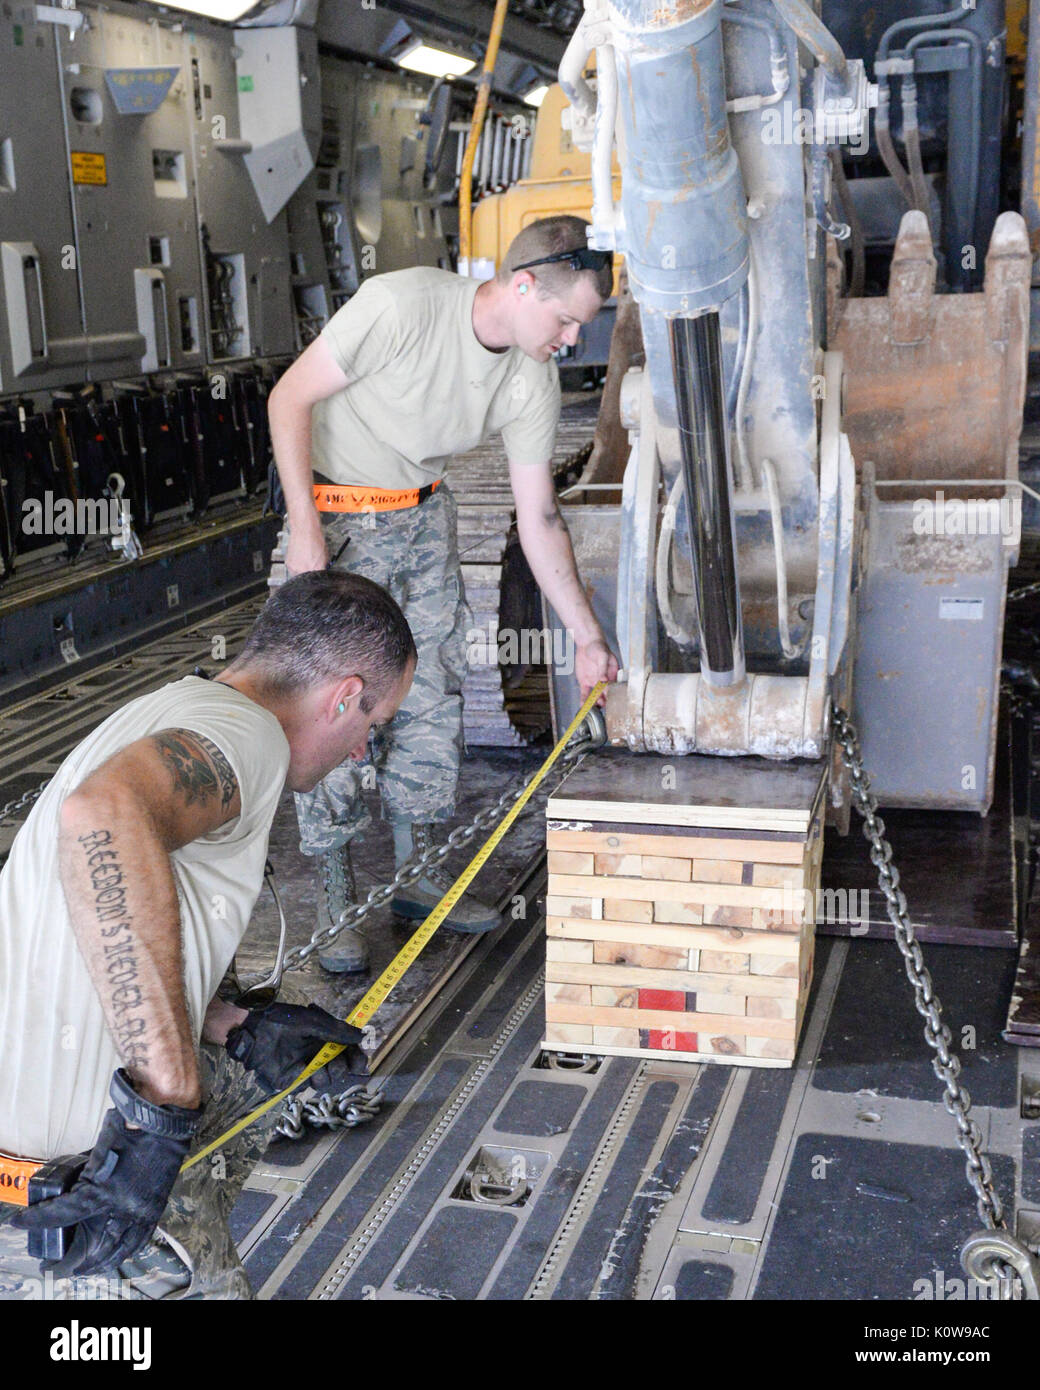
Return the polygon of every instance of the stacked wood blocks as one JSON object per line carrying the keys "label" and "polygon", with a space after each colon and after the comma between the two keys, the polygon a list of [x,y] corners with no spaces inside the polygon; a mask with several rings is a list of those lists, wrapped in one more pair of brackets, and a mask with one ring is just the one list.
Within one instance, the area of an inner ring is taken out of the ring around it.
{"label": "stacked wood blocks", "polygon": [[[628,803],[629,822],[616,795],[598,804],[586,785],[568,798],[570,778],[548,804],[546,1048],[749,1065],[790,1066],[793,1062],[812,975],[815,915],[822,849],[822,777],[818,770],[814,783],[801,777],[802,814],[727,806],[713,811],[726,825],[690,824],[712,818],[710,788],[700,807]],[[793,827],[800,819],[806,828],[763,829],[768,821],[782,821]],[[580,811],[580,818],[562,819],[560,811]]]}

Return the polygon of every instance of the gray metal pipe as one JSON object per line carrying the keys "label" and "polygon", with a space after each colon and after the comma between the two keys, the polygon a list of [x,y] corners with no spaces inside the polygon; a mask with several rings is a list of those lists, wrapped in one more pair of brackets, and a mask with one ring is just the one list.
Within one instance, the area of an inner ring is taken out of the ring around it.
{"label": "gray metal pipe", "polygon": [[623,234],[622,245],[633,295],[643,310],[692,316],[715,307],[739,290],[747,274],[746,197],[728,126],[719,0],[686,0],[673,8],[661,7],[656,0],[612,0],[611,9],[621,117],[624,130],[622,182]]}
{"label": "gray metal pipe", "polygon": [[919,15],[897,21],[888,27],[881,36],[874,62],[886,60],[894,42],[898,35],[923,29],[933,30],[965,19],[969,8],[963,4],[959,4],[947,12]]}
{"label": "gray metal pipe", "polygon": [[809,4],[802,0],[772,0],[773,6],[802,42],[809,49],[831,78],[843,83],[847,76],[847,64],[845,55],[840,45]]}
{"label": "gray metal pipe", "polygon": [[710,686],[726,688],[742,685],[745,675],[742,623],[736,561],[735,526],[731,499],[727,425],[719,317],[716,311],[696,317],[669,320],[669,341],[676,394],[682,467],[689,519],[688,534],[697,605],[702,679]]}

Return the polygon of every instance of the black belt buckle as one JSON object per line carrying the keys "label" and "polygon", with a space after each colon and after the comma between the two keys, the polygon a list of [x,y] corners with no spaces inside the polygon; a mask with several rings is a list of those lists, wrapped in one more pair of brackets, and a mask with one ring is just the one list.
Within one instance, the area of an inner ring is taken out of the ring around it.
{"label": "black belt buckle", "polygon": [[[89,1151],[80,1154],[60,1156],[47,1162],[30,1178],[28,1192],[29,1205],[62,1195],[70,1190],[77,1180],[89,1156]],[[61,1259],[65,1255],[75,1229],[75,1225],[67,1227],[48,1227],[28,1232],[27,1250],[30,1257],[49,1261]]]}

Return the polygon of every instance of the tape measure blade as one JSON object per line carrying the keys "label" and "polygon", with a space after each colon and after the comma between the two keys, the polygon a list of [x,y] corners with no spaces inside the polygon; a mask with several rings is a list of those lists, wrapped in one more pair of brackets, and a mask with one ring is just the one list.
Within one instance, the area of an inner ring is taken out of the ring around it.
{"label": "tape measure blade", "polygon": [[[601,682],[591,692],[549,755],[511,807],[453,884],[413,935],[344,1020],[353,1026],[364,1027],[413,963],[494,850],[561,753],[604,689],[606,682]],[[182,1165],[181,1172],[192,1166],[225,1143],[298,1087],[307,1078],[344,1050],[340,1044],[327,1044],[288,1087],[256,1109]]]}

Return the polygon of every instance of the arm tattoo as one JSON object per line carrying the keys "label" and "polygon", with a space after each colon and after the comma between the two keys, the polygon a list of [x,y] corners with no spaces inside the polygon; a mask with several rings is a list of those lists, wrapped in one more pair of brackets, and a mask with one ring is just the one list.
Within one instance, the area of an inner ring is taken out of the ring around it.
{"label": "arm tattoo", "polygon": [[110,829],[100,828],[77,837],[83,851],[93,897],[93,909],[102,939],[104,983],[101,995],[120,1057],[131,1068],[145,1066],[149,1060],[147,1026],[136,958],[132,916],[127,906],[124,873]]}
{"label": "arm tattoo", "polygon": [[183,730],[163,731],[155,736],[155,743],[161,756],[171,773],[174,789],[184,792],[187,805],[208,801],[219,793],[222,809],[227,810],[239,788],[235,775],[225,756],[215,744],[203,736]]}

